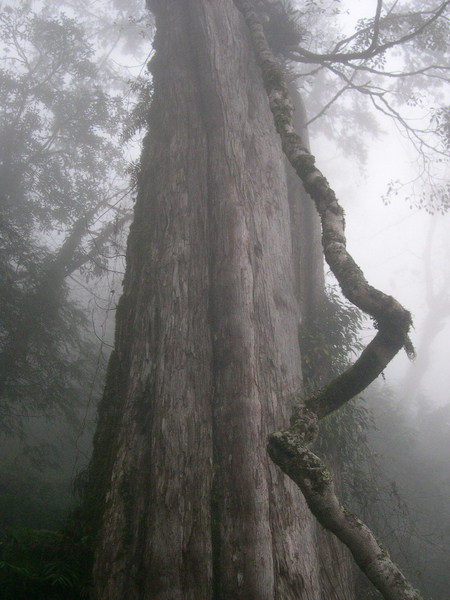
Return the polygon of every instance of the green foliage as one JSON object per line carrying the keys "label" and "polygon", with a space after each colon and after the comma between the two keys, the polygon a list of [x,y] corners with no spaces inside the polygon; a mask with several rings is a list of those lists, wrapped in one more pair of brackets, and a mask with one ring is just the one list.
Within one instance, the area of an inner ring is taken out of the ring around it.
{"label": "green foliage", "polygon": [[[34,447],[17,455],[14,460],[4,460],[0,462],[0,586],[2,599],[35,600],[81,600],[87,597],[92,563],[92,539],[80,511],[74,508],[75,501],[74,492],[64,471],[64,454],[68,451],[59,446],[57,465],[54,449],[43,447],[38,453]],[[18,446],[14,441],[10,441],[10,446]],[[6,450],[11,454],[11,447]]]}
{"label": "green foliage", "polygon": [[18,9],[4,8],[0,20],[0,32],[3,42],[3,68],[0,73],[1,93],[0,130],[2,134],[1,160],[2,200],[2,218],[12,224],[20,223],[22,233],[32,233],[36,227],[43,232],[65,225],[69,227],[80,214],[85,214],[93,204],[98,202],[98,195],[117,165],[120,157],[110,136],[116,132],[121,113],[120,99],[109,95],[101,88],[96,67],[93,61],[93,50],[76,22],[63,15],[58,17],[44,17],[32,12],[25,5]]}
{"label": "green foliage", "polygon": [[444,150],[450,151],[450,106],[446,106],[436,109],[432,112],[431,123],[434,125],[441,140],[442,146]]}
{"label": "green foliage", "polygon": [[88,587],[88,581],[86,577],[85,563],[86,547],[85,542],[73,539],[62,533],[48,530],[20,529],[2,536],[1,543],[0,566],[0,585],[3,600],[80,600],[87,597]]}
{"label": "green foliage", "polygon": [[[379,41],[381,45],[410,34],[413,31],[419,30],[430,20],[431,12],[425,9],[419,4],[416,8],[412,5],[399,12],[390,11],[381,16],[379,23]],[[435,58],[436,53],[446,53],[448,48],[448,38],[450,31],[448,22],[445,18],[436,20],[428,26],[409,43],[422,53],[430,54],[431,58]],[[369,19],[361,19],[358,23],[358,34],[354,40],[355,49],[361,50],[369,46],[373,30],[374,18]],[[408,53],[411,48],[401,47],[402,52]]]}
{"label": "green foliage", "polygon": [[52,446],[38,447],[26,445],[18,451],[19,443],[9,439],[9,443],[3,442],[1,449],[2,457],[0,461],[0,530],[22,527],[45,528],[54,528],[61,527],[74,503],[67,475],[63,467],[63,458],[61,448]]}
{"label": "green foliage", "polygon": [[358,337],[362,326],[362,314],[357,308],[345,301],[336,288],[329,286],[321,304],[315,308],[314,314],[302,326],[300,332],[300,340],[302,352],[302,370],[308,391],[312,391],[322,385],[332,377],[340,373],[348,366],[350,357],[363,348]]}
{"label": "green foliage", "polygon": [[105,205],[122,167],[121,152],[117,143],[118,123],[122,116],[121,100],[104,91],[94,59],[94,52],[82,28],[66,15],[48,16],[48,11],[34,12],[27,2],[16,8],[6,5],[0,13],[0,34],[3,43],[0,79],[0,432],[21,433],[23,421],[36,415],[73,414],[88,395],[95,365],[94,346],[87,330],[88,321],[85,314],[71,296],[67,280],[88,251],[81,245],[93,218]]}
{"label": "green foliage", "polygon": [[368,445],[367,433],[376,427],[374,419],[372,414],[363,398],[358,398],[351,401],[341,408],[338,413],[331,414],[322,421],[317,447],[317,451],[326,456],[332,457],[341,467],[341,477],[348,483],[354,480],[354,475],[359,469],[358,465],[371,454]]}
{"label": "green foliage", "polygon": [[391,554],[428,598],[435,600],[447,600],[450,581],[448,566],[450,539],[450,513],[448,499],[450,492],[450,470],[448,461],[450,433],[450,405],[439,407],[428,406],[416,411],[411,408],[408,397],[405,402],[400,401],[402,391],[380,386],[367,395],[367,401],[374,418],[376,429],[368,433],[368,441],[371,452],[361,464],[349,482],[348,491],[349,501],[354,508],[385,542]]}
{"label": "green foliage", "polygon": [[130,82],[130,89],[135,94],[137,99],[135,104],[130,112],[127,116],[124,124],[123,137],[125,141],[129,140],[137,133],[143,131],[147,131],[150,107],[153,95],[153,83],[150,77],[141,75]]}

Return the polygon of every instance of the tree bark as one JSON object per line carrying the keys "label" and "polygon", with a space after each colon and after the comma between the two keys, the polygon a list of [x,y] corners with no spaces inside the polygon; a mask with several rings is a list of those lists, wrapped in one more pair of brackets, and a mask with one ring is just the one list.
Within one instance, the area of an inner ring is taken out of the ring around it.
{"label": "tree bark", "polygon": [[[284,158],[259,71],[249,44],[247,27],[232,0],[153,0],[150,4],[158,23],[152,67],[155,92],[150,118],[150,132],[144,146],[139,194],[127,252],[127,270],[117,318],[116,347],[112,357],[95,440],[88,495],[93,519],[100,519],[95,557],[93,597],[97,600],[203,600],[209,598],[224,600],[318,600],[323,594],[316,526],[299,489],[269,460],[266,449],[268,433],[287,426],[292,408],[290,396],[302,386],[298,329],[302,307],[313,301],[302,289],[306,274],[295,276],[300,241],[293,242]],[[299,227],[308,228],[307,219],[298,211]]]}

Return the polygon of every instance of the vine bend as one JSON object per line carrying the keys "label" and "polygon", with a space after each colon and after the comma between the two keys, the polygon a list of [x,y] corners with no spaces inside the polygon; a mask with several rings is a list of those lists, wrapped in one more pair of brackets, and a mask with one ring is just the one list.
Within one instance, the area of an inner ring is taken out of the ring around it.
{"label": "vine bend", "polygon": [[346,244],[344,212],[327,180],[315,164],[315,158],[308,150],[293,126],[293,105],[290,99],[283,70],[272,53],[251,0],[234,0],[236,7],[242,14],[250,33],[251,40],[260,68],[276,128],[280,136],[283,150],[316,206],[322,225],[322,242],[325,258],[347,299],[373,319],[378,331],[353,365],[295,408],[289,429],[274,433],[269,437],[268,450],[270,457],[300,488],[311,511],[323,526],[334,533],[351,551],[356,562],[386,600],[421,600],[420,594],[410,585],[367,526],[342,506],[337,497],[331,475],[322,462],[309,448],[316,439],[319,420],[343,405],[363,390],[379,376],[403,346],[410,357],[415,353],[408,336],[412,322],[410,313],[394,298],[369,285],[361,269],[347,251]]}

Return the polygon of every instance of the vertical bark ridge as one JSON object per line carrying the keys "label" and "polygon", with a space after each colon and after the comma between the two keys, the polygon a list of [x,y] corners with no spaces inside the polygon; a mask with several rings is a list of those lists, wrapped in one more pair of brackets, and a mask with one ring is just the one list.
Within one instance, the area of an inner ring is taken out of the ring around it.
{"label": "vertical bark ridge", "polygon": [[[293,248],[293,254],[296,267],[296,292],[301,308],[302,320],[307,320],[313,316],[316,307],[322,302],[325,292],[324,269],[324,259],[321,244],[321,228],[320,219],[301,181],[289,161],[286,158],[286,164],[291,220],[291,232]],[[307,117],[302,97],[294,84],[289,84],[289,92],[293,101],[293,121],[295,129],[300,132],[305,145],[309,150],[309,138],[308,131],[305,125]]]}
{"label": "vertical bark ridge", "polygon": [[[211,349],[208,310],[207,153],[206,139],[190,51],[189,33],[185,30],[186,9],[181,2],[162,3],[154,1],[153,5],[160,32],[155,40],[156,56],[152,66],[155,85],[155,94],[150,117],[151,133],[147,138],[142,160],[144,166],[127,255],[127,271],[117,319],[116,362],[123,385],[104,395],[103,412],[110,410],[113,403],[117,404],[117,434],[110,434],[107,423],[98,431],[91,476],[110,480],[94,567],[96,598],[103,600],[143,599],[162,600],[197,600],[211,597],[212,577],[210,499],[212,474]],[[114,447],[108,466],[100,464],[106,443]]]}
{"label": "vertical bark ridge", "polygon": [[[190,3],[194,7],[191,22],[194,27],[202,95],[205,99],[204,117],[207,123],[209,158],[209,191],[212,261],[211,275],[212,317],[214,348],[214,406],[216,446],[220,550],[219,567],[219,597],[224,600],[232,599],[296,598],[307,590],[312,594],[319,594],[313,528],[294,486],[283,484],[280,474],[267,460],[264,437],[277,424],[288,421],[287,409],[278,399],[300,384],[300,361],[297,337],[299,313],[292,286],[293,272],[289,226],[289,216],[282,155],[264,99],[264,93],[257,70],[246,42],[239,16],[232,2]],[[298,560],[298,542],[303,536],[305,547]],[[291,512],[293,501],[300,507]],[[267,398],[261,395],[261,389],[267,390]],[[272,258],[266,249],[272,247]]]}

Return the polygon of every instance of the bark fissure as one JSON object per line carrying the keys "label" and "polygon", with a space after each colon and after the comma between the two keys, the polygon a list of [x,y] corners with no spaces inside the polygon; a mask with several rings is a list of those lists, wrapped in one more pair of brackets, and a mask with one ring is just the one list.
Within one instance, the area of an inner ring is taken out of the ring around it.
{"label": "bark fissure", "polygon": [[108,384],[101,407],[90,474],[92,492],[103,498],[98,512],[101,516],[94,568],[95,598],[113,600],[125,598],[164,600],[193,600],[210,597],[212,580],[210,498],[212,473],[211,410],[211,351],[207,293],[208,259],[206,194],[206,141],[186,23],[186,3],[179,3],[170,10],[163,3],[153,2],[159,27],[155,40],[155,59],[150,65],[157,90],[150,110],[151,134],[147,137],[142,156],[143,168],[127,252],[127,270],[117,318],[115,375]]}
{"label": "bark fissure", "polygon": [[274,57],[268,44],[261,24],[250,0],[233,0],[245,19],[260,68],[276,128],[280,136],[283,150],[313,201],[320,216],[322,225],[322,241],[325,258],[347,299],[374,319],[378,332],[353,365],[342,374],[332,380],[321,390],[299,403],[294,412],[289,429],[270,435],[268,449],[271,458],[301,489],[311,511],[325,528],[331,531],[349,548],[358,564],[386,600],[417,600],[421,598],[390,559],[367,526],[345,509],[340,503],[335,492],[331,475],[320,459],[308,449],[317,437],[317,420],[337,409],[366,388],[385,368],[403,346],[410,355],[414,352],[407,334],[411,325],[411,314],[395,299],[369,285],[362,271],[346,249],[344,212],[327,180],[315,165],[315,159],[293,127],[293,109],[282,69]]}
{"label": "bark fissure", "polygon": [[[208,159],[208,215],[210,247],[210,267],[209,298],[213,356],[213,446],[214,474],[212,495],[213,595],[225,599],[239,597],[270,599],[274,596],[274,582],[268,490],[262,477],[258,487],[258,465],[267,461],[264,446],[258,443],[259,429],[252,424],[264,419],[258,392],[256,324],[254,318],[256,272],[251,240],[257,231],[247,201],[251,201],[249,181],[240,172],[240,164],[247,159],[245,149],[235,145],[242,127],[238,121],[246,95],[229,84],[230,68],[223,64],[223,49],[217,46],[222,9],[212,4],[206,8],[199,3],[191,3],[189,24],[197,63],[197,80],[203,103],[203,116],[207,133]],[[230,26],[223,31],[234,31],[240,23],[235,11],[226,11]],[[235,117],[229,114],[229,106],[236,106]],[[231,65],[241,64],[230,56]],[[267,518],[259,519],[262,511]],[[250,453],[250,447],[258,449]],[[249,165],[250,173],[255,168]],[[203,50],[212,46],[211,51]]]}

